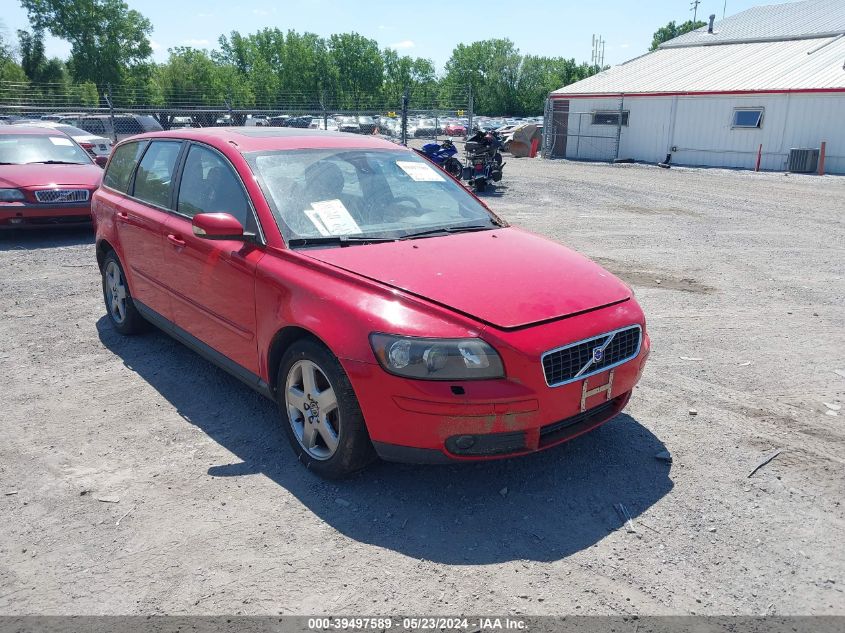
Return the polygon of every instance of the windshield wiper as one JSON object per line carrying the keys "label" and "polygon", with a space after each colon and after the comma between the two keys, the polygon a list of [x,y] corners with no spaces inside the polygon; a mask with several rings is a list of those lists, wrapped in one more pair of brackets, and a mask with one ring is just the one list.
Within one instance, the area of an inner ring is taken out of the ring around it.
{"label": "windshield wiper", "polygon": [[405,235],[398,239],[405,240],[443,233],[450,233],[473,232],[485,230],[492,230],[499,227],[495,225],[468,225],[470,226],[442,227],[418,232]]}
{"label": "windshield wiper", "polygon": [[340,235],[338,236],[324,236],[308,238],[295,238],[288,240],[287,244],[290,248],[307,246],[328,245],[338,245],[342,247],[357,244],[392,242],[396,240],[394,238],[355,236]]}
{"label": "windshield wiper", "polygon": [[32,161],[24,164],[56,164],[77,165],[85,164],[85,163],[65,161],[59,160],[45,160],[43,161]]}

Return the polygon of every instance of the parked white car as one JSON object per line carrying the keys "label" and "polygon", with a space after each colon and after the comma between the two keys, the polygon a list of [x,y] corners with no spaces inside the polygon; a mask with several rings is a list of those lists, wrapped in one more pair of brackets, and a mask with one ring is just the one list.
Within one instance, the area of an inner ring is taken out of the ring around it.
{"label": "parked white car", "polygon": [[77,127],[48,120],[38,120],[40,121],[27,122],[21,121],[14,124],[23,124],[29,126],[43,127],[57,130],[71,137],[75,141],[92,156],[109,156],[112,149],[112,143],[110,139],[101,136],[95,135]]}

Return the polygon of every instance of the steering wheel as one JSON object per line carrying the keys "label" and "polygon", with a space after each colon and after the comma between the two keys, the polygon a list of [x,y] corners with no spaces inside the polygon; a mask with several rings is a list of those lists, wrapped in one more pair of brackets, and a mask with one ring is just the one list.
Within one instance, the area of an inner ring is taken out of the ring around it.
{"label": "steering wheel", "polygon": [[[413,207],[413,211],[422,211],[422,205],[417,199],[409,196],[397,196],[392,199],[391,211],[390,211],[394,219],[400,219],[402,216],[396,208],[403,204],[410,203]],[[404,213],[405,217],[410,213]]]}
{"label": "steering wheel", "polygon": [[400,219],[401,214],[392,209],[388,210],[389,207],[401,204],[410,203],[416,211],[422,211],[422,206],[418,200],[410,196],[394,196],[388,191],[384,191],[370,199],[369,210],[369,215],[371,216],[377,213],[381,215],[381,220],[386,221]]}
{"label": "steering wheel", "polygon": [[418,199],[414,198],[410,196],[398,196],[393,198],[393,204],[401,204],[404,202],[410,202],[414,206],[416,210],[422,210],[422,206]]}

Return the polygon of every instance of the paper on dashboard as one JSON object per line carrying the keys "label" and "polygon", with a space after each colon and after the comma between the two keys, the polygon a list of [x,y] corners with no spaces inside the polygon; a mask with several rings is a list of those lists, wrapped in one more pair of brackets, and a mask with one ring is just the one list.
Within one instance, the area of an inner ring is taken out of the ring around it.
{"label": "paper on dashboard", "polygon": [[419,182],[440,182],[444,181],[444,177],[429,165],[421,162],[403,161],[396,161],[396,164],[413,180]]}
{"label": "paper on dashboard", "polygon": [[341,201],[337,199],[332,200],[320,201],[310,203],[313,208],[304,210],[306,215],[323,236],[331,236],[355,234],[362,231]]}

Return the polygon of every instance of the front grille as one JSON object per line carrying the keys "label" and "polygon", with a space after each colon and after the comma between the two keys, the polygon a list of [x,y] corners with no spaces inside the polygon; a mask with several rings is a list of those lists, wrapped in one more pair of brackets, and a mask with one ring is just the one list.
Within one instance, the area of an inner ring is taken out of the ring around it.
{"label": "front grille", "polygon": [[[639,352],[641,341],[641,328],[635,325],[579,342],[545,353],[541,359],[547,384],[551,387],[565,384],[574,380],[587,377],[614,367],[635,357]],[[598,360],[594,360],[596,355],[600,356]]]}
{"label": "front grille", "polygon": [[49,190],[41,190],[35,191],[35,196],[39,203],[64,203],[83,202],[88,201],[90,193],[87,189],[51,189]]}
{"label": "front grille", "polygon": [[557,422],[541,427],[540,432],[539,447],[545,447],[573,436],[595,425],[609,420],[615,410],[620,407],[626,397],[626,394],[603,403],[593,408]]}

